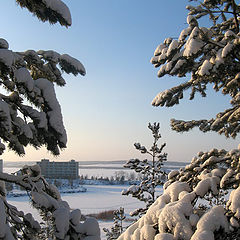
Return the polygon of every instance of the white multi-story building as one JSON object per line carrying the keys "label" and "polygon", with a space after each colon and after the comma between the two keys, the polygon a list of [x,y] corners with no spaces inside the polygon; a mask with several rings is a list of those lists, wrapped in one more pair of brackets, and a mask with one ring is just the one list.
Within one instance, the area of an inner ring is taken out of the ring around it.
{"label": "white multi-story building", "polygon": [[42,159],[41,162],[37,162],[38,165],[40,166],[42,175],[46,178],[57,179],[77,179],[78,177],[79,165],[77,164],[79,163],[74,160],[72,160],[68,162],[57,162],[53,161],[51,162],[47,159]]}
{"label": "white multi-story building", "polygon": [[0,172],[3,172],[3,161],[4,160],[0,159]]}

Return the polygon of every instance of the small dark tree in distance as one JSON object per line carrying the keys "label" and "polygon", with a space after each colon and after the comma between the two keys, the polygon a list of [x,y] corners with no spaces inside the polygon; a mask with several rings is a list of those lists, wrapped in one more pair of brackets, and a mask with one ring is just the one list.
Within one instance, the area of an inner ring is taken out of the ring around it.
{"label": "small dark tree in distance", "polygon": [[120,207],[121,208],[115,211],[114,212],[114,226],[109,230],[110,229],[103,228],[103,230],[106,234],[107,240],[111,240],[116,239],[121,235],[124,229],[123,225],[123,221],[124,221],[126,217],[124,212],[124,208]]}

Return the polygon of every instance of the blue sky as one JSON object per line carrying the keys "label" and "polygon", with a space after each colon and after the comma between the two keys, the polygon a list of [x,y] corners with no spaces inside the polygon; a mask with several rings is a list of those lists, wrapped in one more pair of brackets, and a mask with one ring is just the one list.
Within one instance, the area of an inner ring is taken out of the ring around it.
{"label": "blue sky", "polygon": [[[147,127],[148,122],[161,122],[162,141],[167,142],[166,150],[171,161],[189,161],[200,150],[207,151],[214,147],[227,149],[236,148],[239,142],[239,137],[235,140],[226,140],[224,136],[220,136],[215,133],[203,134],[196,129],[188,133],[179,134],[171,131],[169,122],[171,118],[190,120],[195,119],[209,118],[229,106],[229,99],[213,92],[210,85],[207,98],[198,97],[192,101],[188,100],[189,95],[185,92],[185,97],[179,105],[172,108],[157,108],[151,106],[151,102],[157,93],[178,84],[183,80],[172,77],[157,78],[157,71],[149,62],[157,45],[162,42],[168,37],[178,37],[181,30],[187,26],[186,21],[187,12],[185,8],[189,1],[173,0],[169,1],[149,0],[91,0],[65,1],[71,11],[73,23],[71,27],[67,29],[57,24],[42,23],[28,11],[17,6],[14,0],[2,0],[1,5],[1,37],[7,39],[13,51],[24,51],[30,49],[56,50],[60,53],[67,53],[80,60],[85,66],[87,73],[85,77],[64,76],[68,84],[63,88],[57,87],[56,92],[61,105],[65,124],[68,134],[68,148],[56,159],[43,148],[37,151],[30,147],[26,149],[26,155],[21,159],[34,161],[43,158],[49,158],[55,160],[126,160],[133,158],[140,157],[132,144],[138,142],[149,146],[153,140]],[[9,150],[1,157],[7,161],[18,161],[19,157]]]}

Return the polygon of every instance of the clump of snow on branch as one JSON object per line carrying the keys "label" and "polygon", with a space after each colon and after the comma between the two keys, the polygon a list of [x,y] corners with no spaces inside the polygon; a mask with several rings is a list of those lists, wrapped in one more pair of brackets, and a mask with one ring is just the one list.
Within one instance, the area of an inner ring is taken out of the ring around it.
{"label": "clump of snow on branch", "polygon": [[51,10],[56,12],[60,15],[61,15],[64,20],[66,21],[69,26],[72,24],[71,15],[69,10],[67,6],[60,0],[43,0],[43,3],[45,3],[47,8],[51,9]]}
{"label": "clump of snow on branch", "polygon": [[0,39],[0,48],[3,49],[8,49],[9,48],[9,44],[8,43],[5,39],[1,38]]}
{"label": "clump of snow on branch", "polygon": [[67,27],[72,25],[72,23],[71,14],[68,7],[67,6],[63,1],[59,0],[38,0],[24,1],[16,0],[16,1],[21,7],[25,7],[31,12],[39,18],[40,20],[45,21],[49,21],[50,23],[54,23],[58,22],[62,25]]}
{"label": "clump of snow on branch", "polygon": [[68,73],[74,73],[72,74],[77,75],[79,73],[83,75],[87,74],[86,73],[84,66],[76,59],[72,57],[67,54],[64,54],[60,56],[60,64],[63,70],[67,72]]}
{"label": "clump of snow on branch", "polygon": [[239,220],[240,218],[240,187],[238,187],[238,188],[232,191],[230,195],[229,201],[227,202],[227,206],[229,210],[230,210],[234,213],[234,217]]}
{"label": "clump of snow on branch", "polygon": [[42,78],[35,80],[35,86],[39,89],[40,89],[45,102],[49,109],[48,113],[47,114],[49,121],[50,126],[61,136],[60,140],[64,147],[65,145],[66,147],[67,138],[65,129],[63,126],[62,116],[61,112],[61,108],[56,98],[56,96],[53,83],[48,81],[47,79],[40,79]]}
{"label": "clump of snow on branch", "polygon": [[191,240],[195,240],[204,239],[214,240],[214,231],[218,230],[221,228],[223,228],[225,232],[228,232],[229,230],[229,224],[225,215],[224,214],[224,208],[221,206],[215,206],[202,216],[198,223],[197,224],[197,229],[193,236],[192,235]]}

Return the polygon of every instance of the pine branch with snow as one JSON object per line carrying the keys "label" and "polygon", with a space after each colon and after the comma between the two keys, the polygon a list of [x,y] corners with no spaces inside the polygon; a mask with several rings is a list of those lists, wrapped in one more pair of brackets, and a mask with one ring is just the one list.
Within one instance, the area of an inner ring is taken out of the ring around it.
{"label": "pine branch with snow", "polygon": [[[19,155],[25,155],[24,148],[28,145],[32,145],[37,149],[42,146],[45,145],[49,151],[55,155],[59,155],[61,149],[66,148],[67,138],[66,131],[64,127],[60,105],[56,97],[54,85],[64,86],[66,82],[63,77],[63,73],[78,75],[86,75],[86,70],[80,61],[66,54],[60,54],[52,50],[42,50],[36,51],[32,50],[28,50],[24,52],[17,52],[10,50],[7,40],[0,38],[0,84],[6,91],[0,93],[0,154],[2,154],[6,148],[5,144]],[[42,21],[48,21],[52,24],[58,22],[62,25],[67,26],[71,26],[71,15],[67,6],[60,0],[27,0],[21,1],[15,0],[19,5],[26,8],[35,15]]]}
{"label": "pine branch with snow", "polygon": [[[239,5],[233,0],[219,1],[204,0],[198,5],[193,0],[194,6],[187,6],[189,13],[187,20],[188,27],[181,32],[178,39],[167,38],[164,42],[157,47],[151,60],[151,62],[156,68],[160,67],[158,73],[158,77],[162,77],[166,75],[177,76],[185,80],[183,83],[172,88],[159,93],[152,102],[152,106],[164,106],[171,107],[179,103],[183,97],[184,91],[191,88],[190,100],[194,99],[197,92],[203,97],[206,97],[206,92],[208,85],[212,84],[215,91],[221,91],[223,95],[230,95],[232,108],[226,110],[217,114],[215,118],[208,120],[191,121],[173,120],[171,123],[173,130],[180,131],[187,131],[192,128],[198,126],[201,131],[214,131],[223,134],[227,137],[236,137],[240,130],[240,113],[239,115],[240,103],[239,93],[240,85],[240,66],[239,62],[240,58],[239,52],[240,48],[239,18],[240,12]],[[201,27],[198,22],[199,19],[208,15],[212,23],[210,27]]]}
{"label": "pine branch with snow", "polygon": [[[66,147],[67,137],[62,118],[61,108],[55,93],[54,84],[61,86],[66,85],[62,73],[68,73],[85,75],[85,69],[81,62],[74,58],[66,54],[61,54],[50,50],[46,51],[42,50],[38,51],[30,50],[23,52],[15,52],[9,49],[9,43],[4,39],[0,39],[0,84],[2,88],[0,95],[0,155],[6,148],[5,144],[19,155],[25,155],[24,148],[29,145],[33,146],[37,149],[42,146],[45,145],[49,151],[55,155],[59,155],[59,150]],[[23,239],[73,239],[100,240],[100,231],[98,223],[95,218],[88,218],[82,215],[79,209],[71,210],[67,202],[63,201],[56,186],[47,183],[47,182],[41,174],[41,168],[37,165],[32,166],[24,166],[21,170],[21,174],[15,175],[0,172],[0,238],[4,240]],[[21,7],[25,7],[42,21],[48,21],[52,23],[58,22],[66,27],[71,25],[71,15],[67,6],[60,0],[26,0],[20,1],[16,0]],[[6,195],[5,183],[13,183],[21,187],[26,190],[30,198],[32,204],[40,213],[42,217],[43,223],[40,223],[34,219],[31,213],[25,213],[19,210],[8,202]]]}
{"label": "pine branch with snow", "polygon": [[[187,20],[188,27],[182,31],[178,39],[166,38],[164,42],[158,46],[151,61],[155,67],[159,67],[158,76],[162,77],[166,75],[177,76],[183,79],[191,78],[179,85],[158,94],[152,102],[153,106],[165,106],[169,107],[179,104],[185,90],[191,89],[190,99],[194,99],[196,92],[205,98],[207,88],[211,83],[215,91],[221,91],[223,95],[230,95],[232,107],[221,112],[214,118],[209,120],[187,121],[171,119],[172,129],[179,132],[187,131],[197,126],[202,132],[214,131],[229,137],[235,138],[240,130],[240,116],[239,111],[240,107],[239,92],[240,88],[239,79],[240,66],[239,61],[240,40],[239,25],[240,10],[239,5],[235,0],[215,0],[191,1],[194,6],[187,6],[189,13]],[[240,239],[239,229],[240,225],[240,144],[239,148],[228,151],[213,149],[208,152],[199,152],[185,168],[168,173],[168,180],[164,185],[164,191],[138,221],[130,226],[117,240],[138,240],[142,239],[155,240],[225,240]],[[212,25],[208,28],[199,26],[198,19],[208,15]]]}
{"label": "pine branch with snow", "polygon": [[[0,39],[0,65],[1,69],[0,76],[0,83],[6,90],[7,94],[0,94],[0,130],[0,137],[4,142],[9,143],[9,147],[20,155],[24,154],[24,147],[29,144],[37,148],[45,144],[47,149],[57,156],[59,153],[59,149],[66,148],[67,137],[62,118],[61,108],[56,97],[54,87],[54,83],[61,86],[65,85],[65,81],[62,76],[62,71],[68,73],[85,75],[85,70],[80,61],[66,54],[62,55],[53,51],[45,51],[41,50],[37,52],[33,50],[29,50],[24,52],[14,52],[8,49],[8,42],[4,39]],[[24,98],[28,100],[30,104],[23,103]],[[1,144],[2,153],[5,147]]]}
{"label": "pine branch with snow", "polygon": [[63,1],[59,0],[16,0],[17,3],[22,7],[26,8],[35,15],[42,21],[48,21],[52,24],[54,24],[58,22],[62,25],[67,27],[72,25],[70,24],[72,24],[71,14],[67,6]]}

